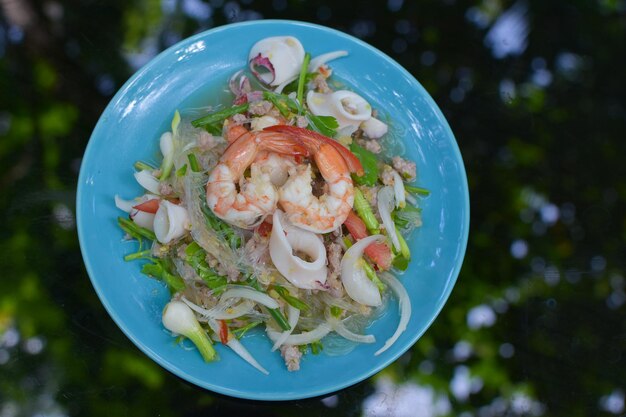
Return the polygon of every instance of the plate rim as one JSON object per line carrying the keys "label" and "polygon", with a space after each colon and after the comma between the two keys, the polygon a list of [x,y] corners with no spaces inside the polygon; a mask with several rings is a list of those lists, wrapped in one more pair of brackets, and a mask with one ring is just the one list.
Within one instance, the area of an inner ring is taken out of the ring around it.
{"label": "plate rim", "polygon": [[[79,173],[76,200],[76,221],[81,255],[89,278],[102,305],[118,327],[139,349],[159,365],[178,377],[199,387],[216,393],[249,400],[272,401],[290,401],[321,396],[333,393],[363,381],[384,369],[412,347],[431,326],[446,304],[458,278],[464,262],[468,242],[470,222],[470,206],[468,180],[464,162],[455,136],[441,110],[429,93],[413,75],[395,60],[377,48],[349,34],[330,27],[308,22],[284,19],[265,19],[260,20],[232,23],[212,28],[183,39],[161,52],[132,74],[111,99],[103,111],[90,136],[84,151]],[[81,203],[87,168],[85,164],[94,147],[95,139],[105,122],[103,116],[109,112],[143,74],[166,58],[175,50],[216,33],[240,27],[279,24],[324,31],[349,40],[360,45],[388,63],[397,70],[416,87],[436,116],[444,131],[445,135],[451,138],[451,149],[460,167],[463,200],[462,241],[457,254],[461,259],[452,270],[450,283],[440,297],[441,303],[421,331],[413,334],[402,349],[396,354],[391,356],[357,376],[335,383],[331,383],[322,388],[312,390],[277,394],[258,393],[233,389],[229,388],[197,378],[183,371],[163,358],[155,351],[141,341],[128,329],[107,298],[103,296],[103,290],[95,278],[95,272],[90,260],[85,256],[86,252],[85,233],[82,218],[83,204]]]}

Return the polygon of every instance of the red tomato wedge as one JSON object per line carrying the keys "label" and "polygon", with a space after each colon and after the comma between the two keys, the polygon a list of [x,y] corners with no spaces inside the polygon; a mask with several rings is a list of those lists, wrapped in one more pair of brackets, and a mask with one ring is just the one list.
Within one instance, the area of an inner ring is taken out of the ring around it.
{"label": "red tomato wedge", "polygon": [[[377,242],[369,245],[364,252],[381,270],[386,270],[390,268],[392,259],[390,248],[382,242]],[[344,224],[354,239],[359,240],[368,236],[366,226],[362,220],[351,210]]]}
{"label": "red tomato wedge", "polygon": [[135,206],[133,206],[134,209],[145,212],[154,214],[158,211],[159,205],[159,199],[152,199],[144,202]]}
{"label": "red tomato wedge", "polygon": [[336,141],[323,135],[304,128],[300,128],[295,126],[280,125],[276,125],[265,128],[264,131],[269,131],[287,134],[292,136],[296,139],[306,144],[308,143],[314,145],[321,143],[331,144],[342,156],[346,163],[350,172],[353,172],[360,176],[364,174],[363,168],[358,158],[348,149]]}

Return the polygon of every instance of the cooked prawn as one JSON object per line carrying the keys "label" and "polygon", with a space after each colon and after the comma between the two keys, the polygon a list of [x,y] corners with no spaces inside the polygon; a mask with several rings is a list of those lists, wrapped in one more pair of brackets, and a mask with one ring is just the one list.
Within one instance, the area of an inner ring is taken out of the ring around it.
{"label": "cooked prawn", "polygon": [[[267,151],[290,155],[308,155],[308,151],[287,135],[269,132],[246,132],[230,144],[211,173],[206,188],[206,196],[208,205],[215,215],[228,223],[246,229],[251,229],[259,225],[267,215],[273,213],[278,200],[278,194],[276,188],[271,181],[271,175],[263,168],[262,164],[253,163],[261,151]],[[244,178],[244,172],[250,166],[250,178]]]}
{"label": "cooked prawn", "polygon": [[341,226],[345,221],[353,206],[354,194],[353,184],[347,164],[338,150],[332,145],[314,138],[306,137],[298,138],[312,155],[320,173],[326,182],[326,193],[318,197],[313,194],[311,181],[312,177],[311,164],[300,165],[290,171],[289,179],[279,191],[279,202],[292,223],[304,229],[317,233],[327,233]]}

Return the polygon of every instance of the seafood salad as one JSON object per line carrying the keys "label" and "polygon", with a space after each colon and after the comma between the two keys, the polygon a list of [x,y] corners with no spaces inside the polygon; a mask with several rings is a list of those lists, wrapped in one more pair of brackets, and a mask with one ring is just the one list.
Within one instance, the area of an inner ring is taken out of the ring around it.
{"label": "seafood salad", "polygon": [[[206,362],[217,360],[216,342],[225,345],[262,373],[266,370],[244,346],[246,333],[271,339],[273,351],[279,351],[289,371],[300,369],[302,356],[332,350],[338,339],[351,349],[360,344],[378,344],[377,356],[389,348],[405,330],[411,314],[410,300],[399,278],[412,257],[406,239],[421,223],[420,203],[430,192],[416,184],[416,164],[393,153],[401,139],[388,130],[394,119],[334,78],[329,63],[337,59],[350,59],[348,51],[333,51],[311,58],[299,40],[288,35],[259,40],[250,50],[247,67],[232,75],[228,83],[229,99],[218,106],[175,111],[170,128],[160,136],[160,161],[136,161],[134,177],[145,191],[129,201],[115,195],[115,206],[128,214],[117,217],[125,239],[137,240],[139,249],[123,257],[127,261],[138,261],[143,273],[167,284],[172,296],[162,313],[162,325],[175,336],[191,340]],[[389,302],[399,302],[400,316],[396,330],[387,341],[379,341],[365,330]]]}

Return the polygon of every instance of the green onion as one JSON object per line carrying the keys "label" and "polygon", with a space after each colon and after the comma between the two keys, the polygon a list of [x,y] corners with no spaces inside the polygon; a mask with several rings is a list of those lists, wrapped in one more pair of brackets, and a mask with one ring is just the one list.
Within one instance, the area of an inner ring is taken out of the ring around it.
{"label": "green onion", "polygon": [[208,227],[219,232],[224,238],[227,243],[233,248],[237,248],[241,247],[242,243],[241,237],[237,234],[231,226],[224,222],[215,215],[206,204],[206,198],[201,198],[200,208],[205,218]]}
{"label": "green onion", "polygon": [[400,252],[402,256],[408,260],[410,260],[410,250],[407,244],[407,243],[402,235],[399,231],[397,227],[395,229],[398,240],[400,244]]}
{"label": "green onion", "polygon": [[291,328],[286,318],[282,312],[277,308],[278,309],[268,309],[269,312],[279,326],[284,330],[290,330]]}
{"label": "green onion", "polygon": [[185,286],[184,280],[180,276],[174,275],[171,271],[173,268],[166,259],[152,258],[151,263],[147,263],[142,266],[141,272],[148,275],[164,281],[173,293],[183,290]]}
{"label": "green onion", "polygon": [[342,310],[340,307],[336,306],[331,306],[330,308],[330,312],[333,317],[338,318],[341,316]]}
{"label": "green onion", "polygon": [[430,195],[430,191],[427,189],[421,187],[406,185],[405,183],[404,187],[407,192],[423,196],[427,196]]}
{"label": "green onion", "polygon": [[351,240],[346,236],[343,236],[343,241],[347,248],[350,248],[353,244]]}
{"label": "green onion", "polygon": [[300,113],[301,107],[298,103],[289,97],[285,95],[272,92],[268,91],[263,91],[263,98],[271,102],[279,111],[283,117],[288,117],[291,112],[296,113]]}
{"label": "green onion", "polygon": [[306,75],[311,56],[307,51],[304,57],[300,72],[298,81],[297,96],[297,101],[302,107],[305,82]]}
{"label": "green onion", "polygon": [[139,251],[131,254],[125,255],[123,259],[126,261],[130,261],[144,258],[151,257],[152,251],[150,250],[145,250],[143,251]]}
{"label": "green onion", "polygon": [[354,207],[358,215],[362,219],[371,235],[379,233],[380,226],[375,216],[371,207],[368,202],[363,195],[361,191],[358,187],[354,187]]}
{"label": "green onion", "polygon": [[187,155],[188,157],[189,165],[192,171],[195,172],[200,172],[202,169],[195,155],[196,154],[191,153]]}
{"label": "green onion", "polygon": [[369,263],[362,259],[361,260],[361,265],[363,268],[368,278],[376,285],[380,292],[384,291],[385,287],[384,283],[381,281],[372,267]]}
{"label": "green onion", "polygon": [[317,340],[319,341],[315,341],[310,344],[311,350],[311,352],[315,355],[319,354],[323,349],[323,345],[322,345],[321,341]]}
{"label": "green onion", "polygon": [[291,295],[287,289],[283,287],[278,285],[274,285],[273,288],[280,296],[282,298],[289,304],[294,307],[302,311],[308,311],[310,308],[306,303],[295,297]]}
{"label": "green onion", "polygon": [[118,217],[118,223],[121,228],[132,237],[138,239],[138,236],[146,238],[150,240],[156,240],[155,234],[150,230],[146,228],[137,225],[137,224],[130,220],[122,217]]}
{"label": "green onion", "polygon": [[350,146],[350,150],[360,161],[364,171],[364,175],[359,177],[355,175],[352,176],[354,181],[359,185],[364,185],[373,186],[377,184],[379,174],[378,161],[377,156],[373,153],[353,142]]}
{"label": "green onion", "polygon": [[180,123],[181,119],[181,118],[180,114],[178,110],[176,110],[171,123],[172,134],[175,135],[176,135],[177,129]]}
{"label": "green onion", "polygon": [[218,111],[192,121],[191,124],[195,127],[201,127],[214,124],[234,115],[247,111],[250,103],[245,103],[239,105],[233,106],[229,108]]}

